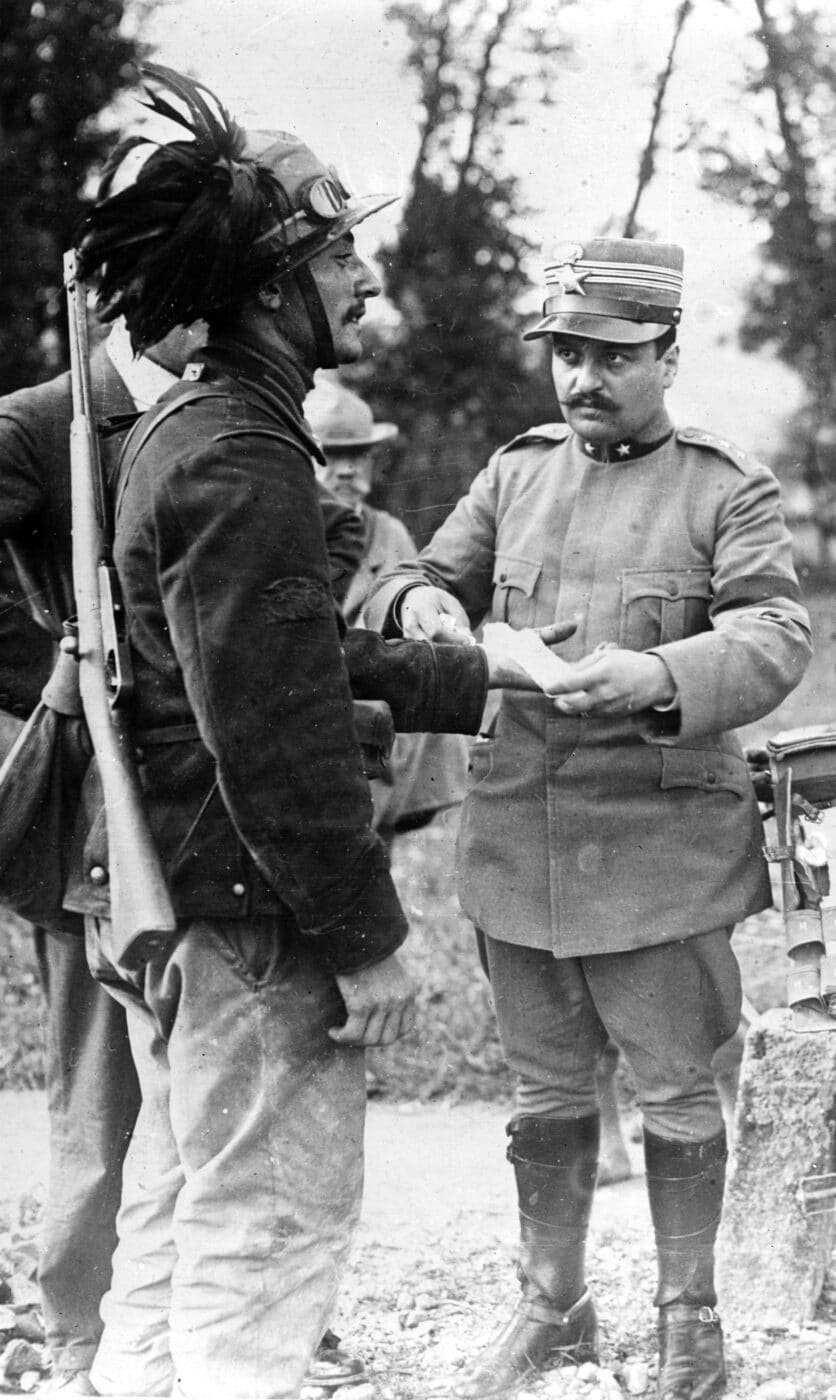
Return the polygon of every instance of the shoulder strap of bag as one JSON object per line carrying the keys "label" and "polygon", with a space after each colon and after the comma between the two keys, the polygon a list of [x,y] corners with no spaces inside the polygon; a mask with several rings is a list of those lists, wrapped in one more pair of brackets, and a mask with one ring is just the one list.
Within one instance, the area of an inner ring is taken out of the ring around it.
{"label": "shoulder strap of bag", "polygon": [[227,397],[206,385],[196,385],[173,399],[154,407],[140,418],[126,439],[121,451],[115,475],[117,488],[114,509],[114,519],[118,516],[125,491],[136,459],[155,431],[164,421],[185,406],[200,399]]}

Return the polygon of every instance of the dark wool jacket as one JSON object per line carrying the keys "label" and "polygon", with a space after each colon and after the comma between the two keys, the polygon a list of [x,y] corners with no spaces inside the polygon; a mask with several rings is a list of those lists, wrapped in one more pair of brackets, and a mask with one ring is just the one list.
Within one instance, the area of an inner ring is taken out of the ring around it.
{"label": "dark wool jacket", "polygon": [[[13,540],[16,558],[21,559],[27,592],[60,637],[60,623],[73,613],[70,517],[71,513],[69,435],[72,412],[70,375],[65,373],[45,383],[23,389],[0,400],[0,538]],[[135,416],[134,403],[102,344],[91,355],[92,407],[98,424],[117,426]],[[104,469],[109,475],[117,459],[123,435],[117,432],[103,438],[101,452]]]}
{"label": "dark wool jacket", "polygon": [[[200,381],[180,383],[132,430],[118,472],[116,560],[128,616],[137,679],[133,721],[150,818],[179,916],[241,916],[288,911],[303,935],[314,938],[322,959],[336,971],[362,967],[386,957],[402,943],[406,927],[382,847],[370,829],[371,804],[352,718],[352,695],[389,700],[399,728],[476,730],[485,696],[486,663],[479,649],[394,643],[365,632],[346,633],[333,600],[312,458],[321,456],[304,423],[300,406],[308,385],[289,358],[267,358],[252,346],[220,339],[205,350]],[[88,829],[83,875],[67,904],[93,913],[101,909],[101,893],[86,877],[105,860],[100,819]]]}
{"label": "dark wool jacket", "polygon": [[[44,628],[47,624],[53,636],[60,636],[62,621],[74,613],[71,577],[69,434],[72,411],[70,376],[67,372],[45,383],[17,391],[0,399],[0,540],[9,541],[21,576],[19,580],[5,543],[0,546],[0,580],[2,584],[2,609],[0,613],[0,709],[21,715],[33,710],[53,663],[53,644]],[[102,344],[91,356],[91,381],[94,411],[98,420],[122,419],[134,412],[133,402]],[[111,469],[117,459],[121,437],[109,437],[102,442],[102,460],[106,471]],[[28,604],[43,623],[38,627]]]}

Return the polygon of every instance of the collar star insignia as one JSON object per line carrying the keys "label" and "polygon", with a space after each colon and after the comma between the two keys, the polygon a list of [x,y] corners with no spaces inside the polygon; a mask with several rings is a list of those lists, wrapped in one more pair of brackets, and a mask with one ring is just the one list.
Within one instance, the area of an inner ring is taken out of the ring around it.
{"label": "collar star insignia", "polygon": [[669,429],[660,439],[649,442],[628,438],[612,444],[603,444],[579,438],[579,443],[584,454],[603,464],[610,464],[628,459],[632,461],[645,457],[661,448],[673,436],[673,429]]}

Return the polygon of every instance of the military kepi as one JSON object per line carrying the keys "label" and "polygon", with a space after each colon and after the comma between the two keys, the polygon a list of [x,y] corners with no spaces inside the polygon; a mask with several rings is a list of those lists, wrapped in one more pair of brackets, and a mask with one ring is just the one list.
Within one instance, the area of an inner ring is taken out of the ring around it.
{"label": "military kepi", "polygon": [[554,334],[567,334],[596,340],[638,344],[658,338],[680,322],[684,256],[681,246],[642,240],[600,238],[561,246],[545,268],[546,297],[541,321],[522,337],[527,340]]}

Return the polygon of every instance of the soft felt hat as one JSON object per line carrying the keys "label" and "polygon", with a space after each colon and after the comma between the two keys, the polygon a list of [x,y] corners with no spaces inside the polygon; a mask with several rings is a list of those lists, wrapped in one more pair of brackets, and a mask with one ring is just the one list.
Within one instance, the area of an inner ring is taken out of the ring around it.
{"label": "soft felt hat", "polygon": [[394,439],[398,433],[397,425],[387,422],[375,422],[371,410],[359,396],[337,381],[318,374],[314,387],[305,399],[304,412],[308,423],[325,450],[357,450],[366,449]]}

